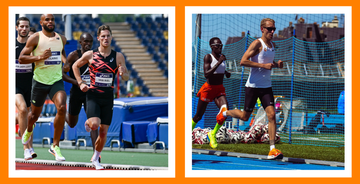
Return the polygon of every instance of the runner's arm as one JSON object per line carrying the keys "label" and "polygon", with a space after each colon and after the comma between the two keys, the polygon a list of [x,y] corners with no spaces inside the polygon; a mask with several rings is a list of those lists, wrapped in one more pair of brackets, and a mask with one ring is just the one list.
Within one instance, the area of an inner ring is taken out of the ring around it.
{"label": "runner's arm", "polygon": [[92,50],[85,52],[82,56],[82,57],[77,60],[72,66],[73,72],[77,82],[79,86],[80,87],[82,83],[83,84],[87,85],[82,79],[80,73],[80,69],[83,65],[88,64],[90,64],[92,57]]}
{"label": "runner's arm", "polygon": [[121,76],[122,80],[128,81],[129,79],[129,74],[125,63],[125,59],[123,55],[124,54],[119,53],[118,52],[116,56],[117,66],[119,67],[118,71]]}

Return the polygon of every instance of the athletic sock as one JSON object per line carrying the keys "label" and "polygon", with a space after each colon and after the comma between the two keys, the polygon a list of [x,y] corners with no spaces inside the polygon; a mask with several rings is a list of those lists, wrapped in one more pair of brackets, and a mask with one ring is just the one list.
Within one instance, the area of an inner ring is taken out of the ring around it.
{"label": "athletic sock", "polygon": [[192,131],[194,129],[197,123],[192,120]]}
{"label": "athletic sock", "polygon": [[216,134],[221,127],[223,125],[219,125],[217,122],[216,125],[211,133],[214,134]]}
{"label": "athletic sock", "polygon": [[275,148],[275,145],[270,145],[270,151]]}
{"label": "athletic sock", "polygon": [[224,111],[223,114],[224,117],[227,117],[226,112],[228,111]]}
{"label": "athletic sock", "polygon": [[98,160],[101,152],[99,152],[95,150],[94,155],[93,153],[92,161],[97,160]]}

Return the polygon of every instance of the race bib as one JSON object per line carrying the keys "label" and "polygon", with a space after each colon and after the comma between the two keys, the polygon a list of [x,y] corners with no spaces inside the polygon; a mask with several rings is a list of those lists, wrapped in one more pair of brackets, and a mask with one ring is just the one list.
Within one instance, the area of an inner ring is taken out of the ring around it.
{"label": "race bib", "polygon": [[30,64],[20,64],[18,60],[17,59],[15,64],[16,72],[17,73],[31,73],[32,71],[32,66],[31,62]]}
{"label": "race bib", "polygon": [[81,75],[82,80],[85,81],[88,86],[90,86],[90,75]]}
{"label": "race bib", "polygon": [[51,54],[52,52],[52,56],[51,56],[47,59],[44,61],[45,66],[46,65],[57,65],[61,64],[61,55],[60,51],[52,51]]}
{"label": "race bib", "polygon": [[112,86],[113,74],[111,73],[96,73],[95,80],[95,86],[102,87],[110,87]]}

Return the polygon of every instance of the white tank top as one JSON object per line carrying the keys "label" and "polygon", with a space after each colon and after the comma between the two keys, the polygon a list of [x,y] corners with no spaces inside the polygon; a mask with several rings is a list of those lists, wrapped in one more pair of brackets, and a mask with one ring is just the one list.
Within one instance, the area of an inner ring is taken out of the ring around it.
{"label": "white tank top", "polygon": [[[226,65],[224,60],[218,67],[215,71],[214,74],[224,74],[225,72]],[[212,68],[217,64],[218,60],[211,54],[210,54],[212,58],[211,67]]]}
{"label": "white tank top", "polygon": [[[251,67],[250,70],[249,76],[245,86],[247,87],[258,88],[267,88],[271,87],[271,70],[269,70],[262,68],[255,67]],[[271,41],[271,44],[272,48],[268,48],[261,38],[257,39],[261,42],[262,46],[262,50],[256,55],[252,57],[251,56],[251,61],[258,63],[266,64],[267,63],[272,63],[274,60],[275,54],[275,50],[273,45]]]}

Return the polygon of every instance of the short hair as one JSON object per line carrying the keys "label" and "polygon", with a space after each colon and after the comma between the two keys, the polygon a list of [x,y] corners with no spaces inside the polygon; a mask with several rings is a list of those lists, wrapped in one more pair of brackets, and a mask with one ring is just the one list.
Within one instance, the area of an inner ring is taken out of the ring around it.
{"label": "short hair", "polygon": [[269,21],[273,23],[274,25],[275,23],[275,21],[273,19],[269,18],[265,18],[261,20],[260,26],[263,27],[266,25],[266,21]]}
{"label": "short hair", "polygon": [[218,37],[214,37],[210,39],[209,44],[210,45],[214,43],[214,39],[215,41],[217,39],[221,41]]}
{"label": "short hair", "polygon": [[35,28],[36,27],[30,27],[30,32],[35,32],[33,33],[37,32]]}
{"label": "short hair", "polygon": [[98,28],[97,35],[100,35],[101,31],[106,30],[108,30],[112,36],[112,30],[111,32],[110,26],[106,25],[102,25]]}
{"label": "short hair", "polygon": [[21,17],[19,18],[18,18],[16,22],[16,26],[19,26],[21,20],[22,21],[28,21],[30,26],[30,20],[26,17]]}

